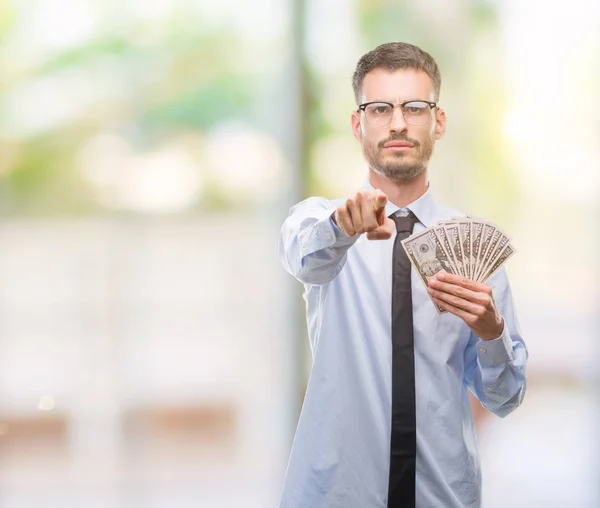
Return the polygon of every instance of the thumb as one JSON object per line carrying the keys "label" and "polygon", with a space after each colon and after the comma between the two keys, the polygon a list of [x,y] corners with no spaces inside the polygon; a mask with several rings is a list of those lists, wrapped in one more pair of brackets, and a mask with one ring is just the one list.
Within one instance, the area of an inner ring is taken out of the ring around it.
{"label": "thumb", "polygon": [[374,230],[367,233],[367,239],[372,240],[386,240],[392,237],[393,233],[396,229],[394,221],[384,216],[383,224]]}

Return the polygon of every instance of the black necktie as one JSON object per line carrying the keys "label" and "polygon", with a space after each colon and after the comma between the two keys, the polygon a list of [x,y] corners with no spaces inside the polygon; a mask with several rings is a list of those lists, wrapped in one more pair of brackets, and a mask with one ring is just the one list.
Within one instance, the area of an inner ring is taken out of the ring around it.
{"label": "black necktie", "polygon": [[388,508],[415,508],[416,419],[415,413],[414,347],[411,284],[411,265],[400,241],[411,235],[414,225],[418,220],[412,212],[404,217],[389,216],[396,223],[397,233],[393,249],[392,329],[392,409],[390,465],[388,496]]}

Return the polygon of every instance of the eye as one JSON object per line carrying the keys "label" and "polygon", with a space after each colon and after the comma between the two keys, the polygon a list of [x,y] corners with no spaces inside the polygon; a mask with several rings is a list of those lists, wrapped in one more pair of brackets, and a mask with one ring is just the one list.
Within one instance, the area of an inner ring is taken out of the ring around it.
{"label": "eye", "polygon": [[411,116],[418,116],[423,114],[428,111],[428,105],[426,102],[416,101],[417,102],[412,102],[405,104],[403,108],[404,114]]}
{"label": "eye", "polygon": [[386,104],[380,103],[376,103],[378,104],[373,104],[369,105],[367,109],[368,113],[375,115],[388,115],[391,110],[390,106]]}

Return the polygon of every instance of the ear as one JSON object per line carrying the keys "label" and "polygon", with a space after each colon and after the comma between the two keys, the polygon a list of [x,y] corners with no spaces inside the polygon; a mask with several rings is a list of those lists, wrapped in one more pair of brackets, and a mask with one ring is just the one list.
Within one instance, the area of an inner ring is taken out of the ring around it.
{"label": "ear", "polygon": [[353,111],[351,117],[351,124],[353,133],[355,138],[360,142],[362,142],[362,129],[360,119],[360,112],[356,111]]}
{"label": "ear", "polygon": [[436,113],[435,134],[435,139],[438,140],[444,136],[446,128],[446,115],[443,109],[439,108]]}

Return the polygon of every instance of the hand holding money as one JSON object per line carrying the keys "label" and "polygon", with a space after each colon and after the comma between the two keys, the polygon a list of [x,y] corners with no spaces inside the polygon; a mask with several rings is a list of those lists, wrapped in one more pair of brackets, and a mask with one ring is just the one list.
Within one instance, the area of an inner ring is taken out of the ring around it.
{"label": "hand holding money", "polygon": [[[451,220],[440,221],[435,225],[402,240],[402,244],[411,262],[424,285],[428,288],[430,279],[441,271],[475,283],[483,283],[490,277],[514,254],[515,250],[510,244],[510,238],[497,227],[485,221],[463,217],[455,217]],[[448,305],[453,302],[440,302],[431,297],[439,314],[451,311]],[[452,279],[454,285],[458,279]]]}
{"label": "hand holding money", "polygon": [[464,277],[442,272],[439,272],[428,280],[428,292],[435,303],[447,311],[461,318],[470,327],[474,334],[483,340],[489,340],[497,338],[502,334],[504,324],[503,319],[496,307],[493,297],[491,288],[485,284],[472,281]]}
{"label": "hand holding money", "polygon": [[361,234],[366,232],[368,240],[383,240],[391,238],[392,235],[396,228],[394,222],[385,215],[385,207],[387,203],[387,196],[380,190],[371,191],[367,190],[361,190],[354,197],[348,198],[344,204],[337,208],[334,214],[333,219],[336,224],[346,235],[350,237]]}

